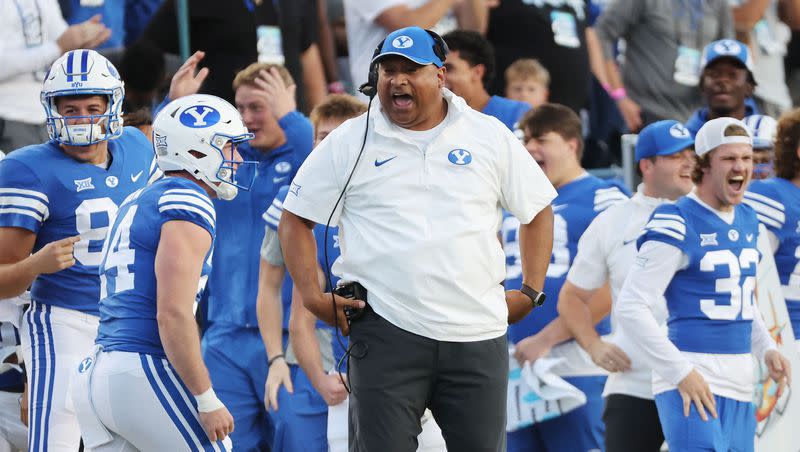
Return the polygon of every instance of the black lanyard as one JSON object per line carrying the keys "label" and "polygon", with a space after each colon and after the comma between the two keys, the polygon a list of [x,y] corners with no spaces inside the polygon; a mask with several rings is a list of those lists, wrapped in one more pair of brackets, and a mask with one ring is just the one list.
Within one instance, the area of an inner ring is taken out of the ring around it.
{"label": "black lanyard", "polygon": [[38,2],[35,0],[32,1],[36,8],[36,13],[35,17],[26,16],[25,12],[20,4],[18,0],[14,0],[15,5],[22,25],[22,29],[25,40],[26,47],[30,48],[39,46],[43,44],[43,27],[40,8]]}

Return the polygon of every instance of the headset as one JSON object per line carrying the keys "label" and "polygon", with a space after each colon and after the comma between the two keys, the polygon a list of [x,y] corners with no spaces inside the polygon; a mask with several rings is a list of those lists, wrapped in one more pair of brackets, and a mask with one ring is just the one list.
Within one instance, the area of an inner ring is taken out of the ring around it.
{"label": "headset", "polygon": [[[368,135],[370,111],[373,100],[377,93],[378,75],[378,63],[375,58],[380,55],[385,39],[378,44],[373,53],[369,69],[368,81],[360,86],[357,90],[369,98],[364,131],[362,143],[355,162],[343,187],[333,207],[326,223],[323,243],[327,244],[330,226],[332,218],[348,187],[363,153]],[[327,251],[327,245],[324,249],[326,283],[331,292],[331,298],[334,315],[334,320],[336,337],[340,345],[344,345],[338,329],[338,312],[332,284],[331,268]],[[337,365],[337,372],[341,367],[343,361],[347,359],[347,374],[349,383],[349,356],[363,357],[366,353],[366,345],[352,340]],[[449,51],[447,44],[438,33],[425,29],[434,41],[432,51],[443,63]],[[342,376],[342,372],[338,372],[347,392],[351,393],[351,388]],[[352,350],[359,345],[363,345],[361,352],[356,353]]]}

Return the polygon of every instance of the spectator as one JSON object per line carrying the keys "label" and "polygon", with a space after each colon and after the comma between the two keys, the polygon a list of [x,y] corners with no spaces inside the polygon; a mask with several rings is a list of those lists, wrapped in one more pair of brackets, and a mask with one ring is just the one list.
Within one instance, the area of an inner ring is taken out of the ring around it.
{"label": "spectator", "polygon": [[120,76],[125,82],[126,96],[123,111],[129,112],[144,108],[153,109],[157,104],[159,90],[166,80],[166,65],[164,54],[151,41],[141,40],[126,48],[122,56],[119,66]]}
{"label": "spectator", "polygon": [[790,27],[795,29],[800,28],[800,2],[793,0],[730,0],[733,10],[733,17],[736,30],[742,41],[748,44],[753,54],[753,59],[758,62],[753,69],[755,79],[758,83],[754,94],[760,111],[772,117],[776,117],[793,106],[785,79],[784,58],[787,53],[787,45],[791,37]]}
{"label": "spectator", "polygon": [[[586,2],[582,0],[537,1],[533,2],[521,0],[504,0],[495,8],[490,11],[489,25],[487,37],[496,49],[497,72],[504,73],[507,67],[520,58],[535,58],[551,72],[550,101],[568,106],[577,113],[583,108],[587,107],[590,73],[586,42],[586,31],[588,16]],[[491,93],[505,93],[505,79],[498,77],[490,90]]]}
{"label": "spectator", "polygon": [[773,117],[762,115],[752,115],[744,118],[743,121],[749,128],[753,136],[753,171],[752,180],[768,179],[775,175],[774,160],[775,157],[774,152],[777,129],[777,123]]}
{"label": "spectator", "polygon": [[445,62],[445,86],[456,94],[464,99],[471,108],[497,118],[511,130],[515,130],[517,122],[531,107],[526,103],[497,96],[490,96],[487,91],[495,76],[495,64],[494,51],[491,44],[477,32],[460,30],[456,30],[442,36],[450,49]]}
{"label": "spectator", "polygon": [[4,63],[0,67],[0,149],[9,152],[24,146],[46,141],[48,136],[44,126],[45,118],[39,96],[45,75],[50,64],[64,52],[80,48],[93,48],[107,40],[111,32],[99,22],[99,17],[94,17],[82,23],[68,27],[62,17],[57,0],[21,0],[0,2],[0,57]]}
{"label": "spectator", "polygon": [[97,1],[75,0],[58,0],[61,8],[61,13],[68,24],[72,25],[84,22],[96,16],[100,16],[100,20],[111,32],[110,36],[105,42],[98,46],[98,49],[120,49],[124,47],[125,41],[125,24],[126,0],[101,0]]}
{"label": "spectator", "polygon": [[751,98],[756,84],[753,73],[753,61],[747,46],[740,42],[732,40],[721,40],[713,42],[705,47],[701,60],[701,66],[699,86],[706,107],[699,108],[686,123],[686,127],[694,136],[707,121],[721,117],[731,117],[739,119],[758,113],[755,104]]}
{"label": "spectator", "polygon": [[505,71],[505,95],[508,99],[526,102],[533,108],[548,102],[549,94],[550,76],[549,71],[536,60],[528,58],[522,58],[511,64]]}
{"label": "spectator", "polygon": [[437,32],[444,33],[456,28],[481,30],[481,16],[485,22],[486,5],[480,0],[344,0],[350,72],[354,87],[357,88],[367,81],[367,74],[374,49],[389,32],[401,28],[411,26],[419,26],[423,28],[432,28],[444,18],[451,14],[455,5],[462,3],[456,10],[457,20],[442,28],[436,28]]}
{"label": "spectator", "polygon": [[622,80],[609,76],[612,93],[630,131],[638,131],[642,126],[659,120],[672,118],[685,120],[698,105],[696,88],[699,74],[701,50],[707,43],[715,40],[735,37],[728,0],[706,0],[701,2],[678,0],[615,0],[606,7],[594,27],[602,44],[607,65],[614,65],[614,49],[619,39],[625,39],[625,60],[621,68]]}

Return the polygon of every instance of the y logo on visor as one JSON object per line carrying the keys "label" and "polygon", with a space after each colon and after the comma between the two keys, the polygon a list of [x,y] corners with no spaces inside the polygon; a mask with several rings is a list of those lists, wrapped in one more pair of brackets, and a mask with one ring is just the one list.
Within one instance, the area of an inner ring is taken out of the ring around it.
{"label": "y logo on visor", "polygon": [[461,166],[470,164],[472,161],[472,157],[470,152],[466,150],[462,149],[453,149],[448,155],[448,160],[453,164]]}
{"label": "y logo on visor", "polygon": [[201,105],[193,106],[183,111],[180,116],[180,122],[184,125],[193,128],[203,128],[212,126],[220,121],[220,113],[215,109],[209,106]]}
{"label": "y logo on visor", "polygon": [[738,54],[741,50],[740,45],[736,42],[732,40],[723,40],[714,45],[714,51],[719,54],[724,55],[734,55]]}
{"label": "y logo on visor", "polygon": [[392,42],[392,46],[399,49],[403,49],[408,48],[413,46],[413,39],[406,35],[402,35],[395,38]]}

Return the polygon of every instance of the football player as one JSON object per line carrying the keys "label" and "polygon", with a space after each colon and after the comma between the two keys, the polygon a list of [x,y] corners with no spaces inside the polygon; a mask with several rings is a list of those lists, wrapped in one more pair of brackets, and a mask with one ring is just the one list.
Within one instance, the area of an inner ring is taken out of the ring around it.
{"label": "football player", "polygon": [[[716,118],[704,124],[695,137],[697,161],[693,174],[696,189],[675,203],[660,205],[654,212],[637,242],[638,252],[635,263],[624,284],[616,310],[621,327],[632,335],[631,344],[646,364],[654,370],[653,390],[660,420],[670,451],[703,450],[726,450],[753,451],[756,423],[753,395],[753,354],[758,359],[765,359],[770,375],[778,384],[778,398],[790,376],[789,362],[777,350],[754,303],[757,270],[759,226],[755,210],[742,203],[752,170],[752,137],[744,122],[731,118]],[[668,335],[660,329],[653,315],[666,302]]]}
{"label": "football player", "polygon": [[101,318],[94,352],[80,363],[73,390],[73,398],[86,447],[96,451],[168,450],[228,450],[230,445],[222,442],[234,428],[234,419],[216,396],[201,356],[200,342],[193,311],[198,289],[209,272],[216,224],[216,214],[211,199],[233,200],[240,189],[249,189],[249,184],[237,178],[237,168],[244,164],[235,147],[253,137],[246,129],[237,110],[223,99],[207,95],[189,95],[169,103],[155,119],[153,126],[154,145],[158,162],[166,177],[150,186],[136,191],[124,201],[108,233],[100,264],[102,287],[100,306]]}
{"label": "football player", "polygon": [[70,378],[85,351],[91,347],[97,333],[100,286],[98,271],[104,238],[121,202],[129,195],[160,176],[149,141],[138,129],[124,127],[120,116],[125,90],[116,69],[108,60],[93,50],[78,49],[68,52],[54,62],[43,83],[41,101],[46,114],[50,142],[17,149],[0,162],[0,266],[0,298],[16,297],[31,286],[31,303],[22,326],[21,337],[29,391],[29,450],[74,451],[79,447],[80,431],[66,399]]}
{"label": "football player", "polygon": [[[556,450],[588,450],[603,447],[602,400],[601,394],[606,380],[605,371],[593,364],[575,342],[557,312],[555,300],[564,282],[576,252],[579,239],[594,218],[605,209],[628,199],[626,191],[611,183],[590,175],[580,165],[583,144],[581,121],[571,109],[557,104],[545,104],[526,114],[520,123],[525,135],[526,146],[559,194],[553,201],[554,221],[554,240],[551,261],[547,271],[543,292],[554,299],[547,302],[532,315],[509,327],[509,337],[516,345],[515,357],[521,362],[532,362],[547,354],[566,358],[565,364],[554,368],[554,372],[586,394],[587,404],[564,415],[508,434],[508,451]],[[518,240],[519,220],[506,213],[502,227],[502,240],[507,259],[506,290],[519,289],[522,283],[522,270],[519,255],[520,245]],[[606,317],[610,309],[610,301],[603,312],[597,311],[595,320],[599,334],[609,334],[610,324]],[[599,297],[610,297],[608,289],[598,292]]]}
{"label": "football player", "polygon": [[752,115],[744,118],[743,121],[750,129],[753,136],[753,148],[754,154],[753,163],[753,180],[766,179],[775,176],[774,163],[774,151],[777,127],[777,122],[772,117],[764,115]]}

